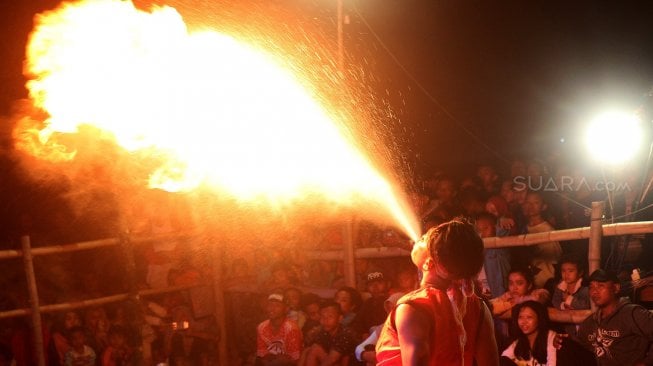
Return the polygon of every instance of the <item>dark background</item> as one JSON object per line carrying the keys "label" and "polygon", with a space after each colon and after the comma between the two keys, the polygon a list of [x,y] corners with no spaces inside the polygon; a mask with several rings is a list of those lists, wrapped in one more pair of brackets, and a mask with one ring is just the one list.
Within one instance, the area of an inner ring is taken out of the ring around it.
{"label": "dark background", "polygon": [[[397,142],[401,156],[416,174],[428,174],[437,167],[469,173],[475,163],[486,162],[504,164],[514,156],[545,156],[560,151],[568,153],[571,159],[580,159],[579,148],[582,126],[599,110],[612,106],[633,110],[649,101],[645,96],[653,85],[653,6],[650,2],[516,1],[344,0],[350,23],[345,28],[345,46],[348,64],[371,75],[364,86],[392,109],[394,117],[378,125]],[[34,14],[56,6],[59,1],[47,0],[3,1],[0,7],[0,115],[8,117],[16,100],[27,96],[21,71],[25,46]],[[336,41],[336,1],[330,0],[244,1],[183,1],[182,15],[205,12],[199,8],[226,14],[240,14],[230,9],[237,6],[241,14],[250,14],[251,18],[243,17],[242,23],[270,16],[272,24],[294,23],[321,30],[324,37]],[[43,197],[55,197],[67,187],[40,186],[15,178],[15,168],[9,160],[3,160],[3,218],[11,217],[3,225],[13,227],[22,220],[20,211],[51,210],[41,204]],[[11,147],[11,123],[3,123],[1,136],[4,146]],[[16,204],[17,196],[24,200]]]}

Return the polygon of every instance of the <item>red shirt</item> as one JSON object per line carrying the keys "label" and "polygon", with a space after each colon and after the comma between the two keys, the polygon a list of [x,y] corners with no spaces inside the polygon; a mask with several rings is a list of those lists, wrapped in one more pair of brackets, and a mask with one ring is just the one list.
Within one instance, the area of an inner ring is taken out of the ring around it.
{"label": "red shirt", "polygon": [[284,354],[289,356],[293,360],[298,360],[302,349],[303,340],[302,339],[302,333],[297,324],[297,323],[287,318],[285,318],[278,329],[274,329],[270,323],[269,319],[259,324],[257,330],[257,346],[256,357],[263,357],[269,354],[276,355],[280,355]]}
{"label": "red shirt", "polygon": [[[429,336],[430,352],[430,357],[428,365],[472,365],[475,354],[475,349],[480,322],[482,321],[481,312],[482,302],[474,295],[466,298],[465,312],[462,320],[465,340],[462,351],[460,338],[463,334],[454,314],[454,308],[447,294],[447,290],[433,287],[426,287],[414,291],[399,299],[398,304],[408,304],[424,314],[429,318],[432,325]],[[377,365],[384,366],[402,366],[401,355],[396,328],[394,321],[395,317],[395,310],[393,310],[384,324],[377,343],[376,349]]]}

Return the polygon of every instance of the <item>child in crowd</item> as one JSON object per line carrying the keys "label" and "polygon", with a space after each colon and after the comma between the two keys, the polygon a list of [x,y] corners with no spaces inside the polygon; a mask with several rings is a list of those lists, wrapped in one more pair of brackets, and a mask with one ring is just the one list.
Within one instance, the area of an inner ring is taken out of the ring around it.
{"label": "child in crowd", "polygon": [[63,365],[66,353],[71,349],[70,340],[70,331],[75,328],[81,326],[82,322],[78,313],[72,311],[68,311],[62,316],[57,318],[53,326],[51,340],[48,349],[48,358],[51,365]]}
{"label": "child in crowd", "polygon": [[306,315],[306,321],[304,325],[301,329],[304,337],[304,345],[309,346],[313,344],[320,327],[320,304],[322,303],[322,299],[318,295],[311,293],[306,293],[302,298],[302,307],[303,311]]}
{"label": "child in crowd", "polygon": [[513,365],[547,366],[556,366],[557,352],[553,342],[557,334],[549,328],[547,311],[545,306],[538,302],[534,301],[527,301],[518,305],[514,309],[512,323],[516,336],[516,340],[511,343],[503,352],[501,356],[503,364],[507,364],[505,359],[511,360]]}
{"label": "child in crowd", "polygon": [[[531,261],[531,265],[539,269],[538,273],[534,276],[534,284],[538,287],[545,287],[546,282],[554,277],[555,271],[555,265],[561,257],[562,249],[558,241],[549,241],[551,242],[541,243],[534,246]],[[528,222],[527,230],[529,234],[546,232],[555,230],[553,226],[544,219],[543,212],[547,209],[547,205],[544,201],[543,195],[539,192],[529,192],[526,197],[524,208],[524,213],[527,218]]]}
{"label": "child in crowd", "polygon": [[288,318],[296,322],[299,328],[302,329],[306,321],[306,314],[302,311],[301,306],[301,300],[302,292],[298,289],[294,287],[290,287],[284,291],[284,299],[288,308]]}
{"label": "child in crowd", "polygon": [[362,299],[360,293],[354,288],[345,286],[338,289],[334,297],[334,301],[340,305],[342,315],[341,324],[346,327],[354,328],[360,332],[364,331],[360,325],[361,322],[357,315],[359,309],[362,303]]}
{"label": "child in crowd", "polygon": [[[589,290],[588,286],[583,286],[583,276],[584,272],[581,267],[581,261],[575,257],[570,255],[565,257],[561,261],[561,280],[554,290],[552,298],[552,304],[554,308],[565,311],[572,310],[581,310],[590,309],[591,305],[590,306]],[[574,324],[565,324],[565,332],[576,337],[578,327]]]}
{"label": "child in crowd", "polygon": [[102,356],[102,366],[124,366],[133,365],[133,351],[127,343],[127,332],[122,326],[112,326],[109,330],[109,345],[105,350]]}
{"label": "child in crowd", "polygon": [[92,348],[87,345],[86,332],[84,328],[79,326],[69,329],[71,349],[65,354],[64,365],[67,366],[95,366],[96,362],[96,354]]}
{"label": "child in crowd", "polygon": [[320,311],[320,315],[321,331],[317,334],[316,342],[305,350],[299,363],[299,366],[336,365],[347,365],[349,360],[353,355],[354,350],[358,342],[357,337],[351,329],[342,325],[341,322],[343,316],[340,305],[333,301],[329,301],[322,304]]}
{"label": "child in crowd", "polygon": [[284,366],[295,365],[300,356],[302,349],[302,334],[299,328],[295,322],[287,318],[287,307],[284,301],[283,295],[279,293],[273,293],[268,296],[267,303],[267,307],[268,319],[258,325],[257,332],[256,365],[261,366],[271,365],[280,366]]}

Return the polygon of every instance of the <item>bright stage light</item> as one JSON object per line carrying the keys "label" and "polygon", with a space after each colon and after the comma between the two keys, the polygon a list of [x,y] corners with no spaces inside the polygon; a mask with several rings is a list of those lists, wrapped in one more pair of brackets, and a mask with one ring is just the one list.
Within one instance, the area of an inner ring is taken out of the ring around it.
{"label": "bright stage light", "polygon": [[602,162],[609,164],[617,164],[622,163],[633,157],[641,145],[643,132],[640,119],[631,113],[617,112],[609,112],[597,116],[591,123],[587,130],[586,139],[586,144],[593,157]]}

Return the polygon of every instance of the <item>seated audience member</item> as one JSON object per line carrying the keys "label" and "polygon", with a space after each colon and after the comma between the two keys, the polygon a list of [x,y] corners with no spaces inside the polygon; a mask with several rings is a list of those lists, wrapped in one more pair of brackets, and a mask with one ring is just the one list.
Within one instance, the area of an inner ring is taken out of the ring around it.
{"label": "seated audience member", "polygon": [[101,366],[122,366],[135,365],[134,352],[128,344],[127,341],[127,332],[122,326],[112,326],[109,330],[109,345],[105,350],[102,356]]}
{"label": "seated audience member", "polygon": [[267,365],[296,365],[302,350],[302,335],[300,329],[295,322],[287,318],[287,308],[282,294],[274,293],[268,296],[267,307],[268,319],[258,325],[257,333],[256,365],[266,366]]}
{"label": "seated audience member", "polygon": [[580,326],[578,333],[578,340],[587,348],[594,352],[598,365],[653,365],[653,314],[642,306],[630,303],[625,299],[619,299],[621,287],[616,274],[599,269],[593,272],[589,278],[590,284],[589,290],[590,298],[597,308],[596,312],[585,320]]}
{"label": "seated audience member", "polygon": [[[583,285],[583,271],[581,267],[581,261],[577,258],[571,255],[562,258],[560,267],[562,279],[555,288],[552,297],[552,302],[553,308],[561,311],[578,310],[590,310],[589,288]],[[574,337],[577,333],[577,325],[568,323],[563,327],[566,333]]]}
{"label": "seated audience member", "polygon": [[176,366],[189,364],[196,365],[208,365],[213,346],[216,342],[217,337],[214,328],[214,323],[212,317],[207,317],[200,319],[194,319],[191,309],[187,306],[181,305],[173,308],[170,313],[173,321],[172,326],[172,332],[169,332],[166,342],[169,348],[170,366]]}
{"label": "seated audience member", "polygon": [[345,286],[338,289],[334,297],[334,301],[340,305],[342,315],[341,324],[346,327],[354,329],[357,333],[361,333],[365,331],[362,327],[361,321],[357,314],[362,302],[361,296],[359,292],[353,288]]}
{"label": "seated audience member", "polygon": [[78,326],[70,329],[70,338],[71,348],[65,355],[64,366],[95,366],[96,362],[96,354],[92,348],[87,345],[86,332],[84,328]]}
{"label": "seated audience member", "polygon": [[[536,287],[544,287],[547,281],[553,278],[555,273],[555,265],[558,261],[562,253],[562,249],[558,241],[552,241],[551,242],[541,243],[534,246],[531,261],[531,265],[541,270],[534,276],[534,283]],[[528,192],[523,209],[528,221],[527,229],[529,234],[546,232],[554,230],[553,226],[543,218],[543,213],[547,207],[546,203],[544,202],[542,194],[538,192]]]}
{"label": "seated audience member", "polygon": [[406,265],[406,266],[401,267],[396,276],[395,285],[389,291],[390,294],[399,292],[400,293],[407,293],[415,290],[418,286],[418,273],[415,267],[411,265],[410,266]]}
{"label": "seated audience member", "polygon": [[69,341],[71,329],[81,326],[81,320],[79,315],[76,312],[70,311],[56,319],[52,330],[51,341],[48,348],[48,360],[50,365],[63,365],[65,354],[69,351],[71,346]]}
{"label": "seated audience member", "polygon": [[499,297],[490,300],[490,305],[492,313],[495,318],[495,332],[497,343],[501,349],[505,347],[510,337],[509,321],[512,315],[512,310],[516,305],[529,300],[534,300],[544,304],[549,303],[550,295],[545,289],[535,289],[533,283],[533,276],[529,268],[521,269],[517,268],[510,271],[508,277],[508,291]]}
{"label": "seated audience member", "polygon": [[[506,292],[506,281],[510,266],[510,259],[508,250],[504,248],[490,248],[485,250],[483,267],[480,274],[482,289],[482,293],[487,294],[489,288],[490,297],[497,297]],[[496,228],[497,218],[489,213],[485,212],[477,215],[475,225],[477,232],[481,238],[496,237]],[[484,275],[485,281],[481,280]]]}
{"label": "seated audience member", "polygon": [[369,273],[367,277],[367,291],[370,293],[371,297],[364,301],[359,312],[359,317],[364,337],[369,336],[370,328],[383,323],[387,315],[385,310],[384,303],[388,295],[388,282],[383,273],[378,271]]}
{"label": "seated audience member", "polygon": [[294,287],[290,287],[284,291],[284,300],[288,308],[288,318],[296,322],[301,330],[306,322],[306,314],[302,311],[301,306],[301,300],[302,292],[298,289]]}
{"label": "seated audience member", "polygon": [[[372,328],[369,337],[357,346],[355,350],[355,355],[357,360],[365,363],[366,365],[371,366],[376,365],[376,351],[375,349],[383,323],[382,323]],[[395,292],[386,299],[384,303],[384,306],[386,313],[390,313],[395,306],[397,302],[405,293]]]}
{"label": "seated audience member", "polygon": [[313,344],[320,327],[320,304],[322,303],[322,299],[318,295],[311,293],[303,295],[302,302],[302,308],[306,316],[306,321],[301,330],[303,335],[304,342],[304,346],[309,346]]}
{"label": "seated audience member", "polygon": [[328,301],[322,304],[320,311],[320,317],[321,329],[314,344],[305,350],[299,365],[304,366],[348,365],[351,357],[358,342],[356,334],[349,328],[342,325],[341,323],[343,316],[340,305],[332,301]]}
{"label": "seated audience member", "polygon": [[499,297],[490,300],[493,315],[505,319],[509,319],[512,314],[511,312],[513,307],[525,301],[532,300],[545,304],[549,301],[550,297],[549,293],[544,289],[538,289],[534,288],[533,279],[530,269],[521,269],[517,268],[510,271],[508,277],[508,291]]}
{"label": "seated audience member", "polygon": [[501,354],[502,360],[502,364],[511,364],[505,362],[505,359],[511,360],[513,365],[538,365],[555,366],[557,359],[557,352],[554,342],[556,335],[554,331],[549,329],[548,319],[546,307],[540,303],[535,301],[526,301],[516,306],[513,311],[512,324],[516,338]]}

